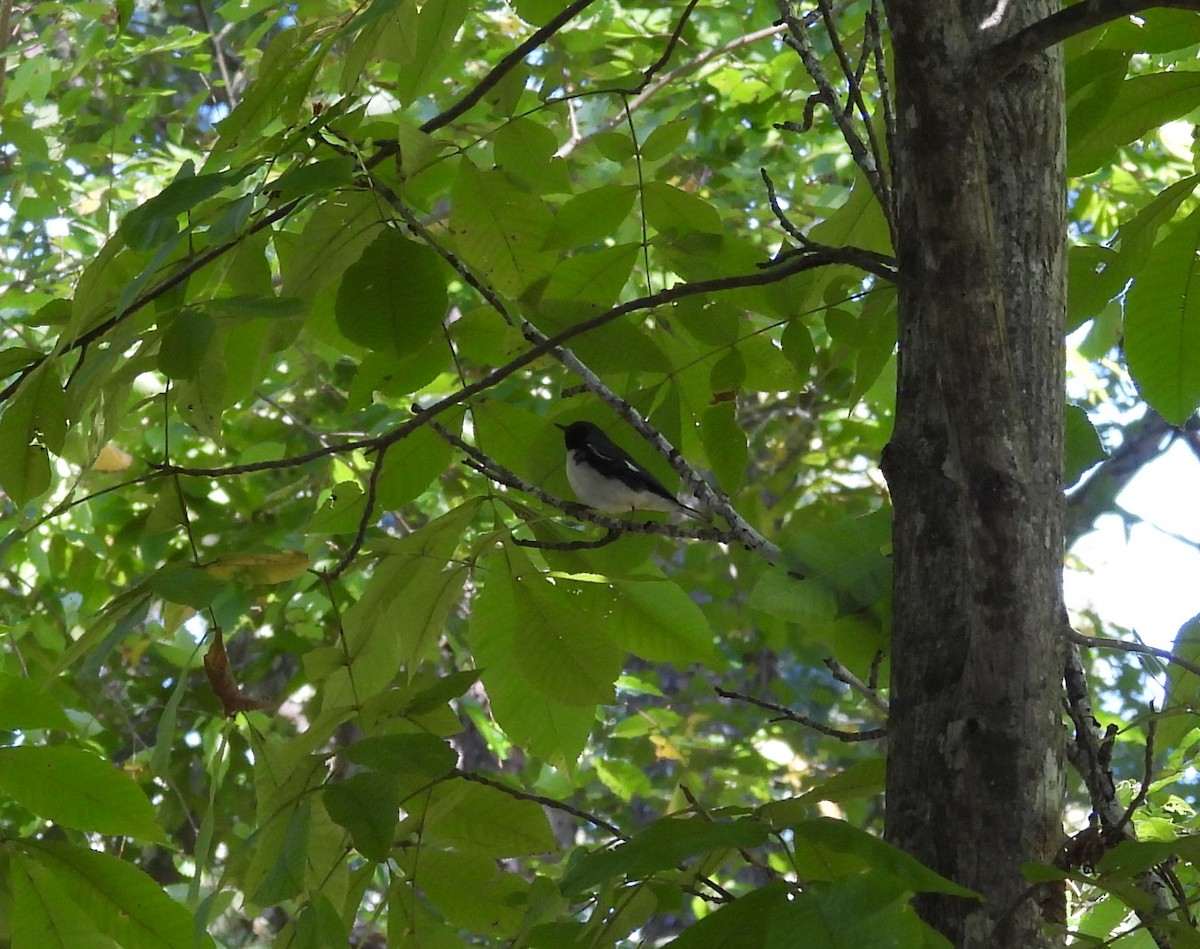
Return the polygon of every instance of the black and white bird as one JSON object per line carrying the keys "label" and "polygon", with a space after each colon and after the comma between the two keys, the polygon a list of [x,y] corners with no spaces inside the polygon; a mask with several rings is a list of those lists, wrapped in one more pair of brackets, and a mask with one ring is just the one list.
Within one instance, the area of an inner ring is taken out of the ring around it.
{"label": "black and white bird", "polygon": [[577,421],[567,425],[557,425],[563,432],[567,451],[566,474],[573,491],[582,503],[604,513],[627,513],[636,510],[679,512],[695,516],[697,512],[676,499],[658,479],[609,438],[597,425],[586,421]]}

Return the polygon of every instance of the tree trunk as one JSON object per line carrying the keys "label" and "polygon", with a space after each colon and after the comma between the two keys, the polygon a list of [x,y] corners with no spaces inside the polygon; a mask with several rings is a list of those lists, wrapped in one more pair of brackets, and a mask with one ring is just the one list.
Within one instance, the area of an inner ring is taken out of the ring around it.
{"label": "tree trunk", "polygon": [[901,273],[899,374],[896,427],[883,462],[894,505],[894,617],[886,832],[889,839],[938,872],[983,894],[984,902],[926,894],[916,904],[921,915],[958,947],[1030,949],[1062,942],[1044,929],[1044,903],[1020,874],[1022,862],[1052,860],[1061,839],[1063,732],[1060,718],[1063,659],[1061,642],[1063,343],[1065,300],[1065,194],[1062,61],[1057,51],[1037,57],[989,90],[977,86],[977,56],[996,42],[1058,7],[1048,0],[889,0],[886,4],[896,66],[897,129],[894,160]]}

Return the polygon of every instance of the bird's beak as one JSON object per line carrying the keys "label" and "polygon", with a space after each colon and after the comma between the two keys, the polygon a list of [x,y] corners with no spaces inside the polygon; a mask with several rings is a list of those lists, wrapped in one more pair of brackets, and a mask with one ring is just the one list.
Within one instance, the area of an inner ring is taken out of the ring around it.
{"label": "bird's beak", "polygon": [[560,423],[552,423],[561,430],[565,431],[567,428],[567,426]]}

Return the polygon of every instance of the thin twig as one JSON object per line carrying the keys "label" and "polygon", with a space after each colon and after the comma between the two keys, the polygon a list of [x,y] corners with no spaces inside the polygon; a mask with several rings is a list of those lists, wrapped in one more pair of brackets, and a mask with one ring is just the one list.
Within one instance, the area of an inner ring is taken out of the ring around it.
{"label": "thin twig", "polygon": [[1180,667],[1200,678],[1200,666],[1190,661],[1180,658],[1168,650],[1123,640],[1086,636],[1069,627],[1067,634],[1070,643],[1091,648],[1103,648],[1137,654],[1153,656]]}
{"label": "thin twig", "polygon": [[882,728],[867,729],[859,732],[853,732],[836,729],[780,705],[742,693],[715,686],[715,690],[720,697],[741,701],[777,713],[778,717],[774,721],[783,720],[796,722],[828,736],[847,743],[878,740],[886,737],[886,729]]}
{"label": "thin twig", "polygon": [[617,840],[625,841],[629,838],[613,824],[595,815],[582,810],[572,805],[545,796],[524,791],[478,773],[456,769],[452,774],[465,780],[493,788],[519,800],[531,801],[546,807],[567,813],[604,830]]}
{"label": "thin twig", "polygon": [[1043,51],[1074,36],[1120,18],[1154,8],[1171,8],[1200,11],[1200,0],[1089,0],[1065,8],[1030,25],[985,51],[973,78],[982,85],[990,85],[1002,79],[1013,70]]}
{"label": "thin twig", "polygon": [[[428,423],[438,435],[468,456],[471,467],[499,483],[529,495],[580,520],[591,522],[611,533],[639,533],[658,534],[678,539],[689,539],[728,543],[736,541],[731,533],[708,528],[697,528],[653,521],[637,522],[602,514],[584,505],[557,498],[511,471],[437,422]],[[534,546],[526,542],[524,546]]]}
{"label": "thin twig", "polygon": [[[1066,646],[1064,677],[1067,710],[1075,726],[1074,740],[1068,745],[1068,758],[1084,779],[1092,807],[1106,831],[1106,844],[1110,846],[1118,842],[1107,835],[1109,829],[1120,826],[1120,839],[1137,840],[1134,828],[1124,821],[1124,810],[1117,799],[1113,777],[1104,762],[1090,699],[1086,677],[1077,646],[1072,642]],[[1168,897],[1169,887],[1161,870],[1152,870],[1138,875],[1136,882],[1139,888],[1153,900],[1155,908],[1153,912],[1135,909],[1136,914],[1161,949],[1170,949],[1171,942],[1168,936],[1154,924],[1155,920],[1165,918],[1173,911]]]}
{"label": "thin twig", "polygon": [[[769,27],[736,38],[718,47],[709,50],[663,74],[650,84],[643,79],[638,88],[626,90],[602,90],[606,93],[621,93],[631,96],[627,105],[628,111],[636,111],[652,97],[677,79],[696,71],[708,63],[733,51],[779,34],[787,28],[785,24],[776,24]],[[556,157],[565,157],[596,136],[612,129],[625,120],[624,111],[606,119],[590,132],[581,135],[574,127],[571,137],[556,153]],[[567,96],[569,109],[578,96]]]}
{"label": "thin twig", "polygon": [[794,15],[790,0],[776,0],[782,22],[789,26],[784,38],[785,43],[797,52],[806,70],[816,85],[820,96],[828,108],[848,147],[856,164],[863,173],[885,213],[890,211],[891,205],[888,189],[883,180],[881,169],[874,155],[859,135],[850,118],[839,105],[839,96],[826,74],[808,35],[808,28],[804,18]]}
{"label": "thin twig", "polygon": [[888,702],[880,696],[874,688],[861,680],[835,658],[827,657],[824,661],[834,678],[849,686],[861,695],[871,704],[886,714],[889,710]]}
{"label": "thin twig", "polygon": [[1114,838],[1118,838],[1132,819],[1134,814],[1146,801],[1153,776],[1153,766],[1155,750],[1155,739],[1158,722],[1153,701],[1149,705],[1150,715],[1148,721],[1144,757],[1143,776],[1139,792],[1131,801],[1122,817],[1111,832]]}
{"label": "thin twig", "polygon": [[524,61],[526,57],[557,32],[568,22],[592,4],[596,0],[575,0],[508,54],[485,76],[468,91],[458,102],[421,125],[419,130],[428,134],[441,128],[458,118],[475,105],[513,69]]}

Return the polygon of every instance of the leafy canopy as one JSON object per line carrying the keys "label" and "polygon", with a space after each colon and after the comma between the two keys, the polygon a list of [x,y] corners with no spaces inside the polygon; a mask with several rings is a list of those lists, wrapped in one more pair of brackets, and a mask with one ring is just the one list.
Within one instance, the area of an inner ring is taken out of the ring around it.
{"label": "leafy canopy", "polygon": [[[889,514],[876,467],[894,412],[895,297],[882,186],[858,168],[772,3],[668,4],[376,0],[357,8],[307,1],[280,13],[266,4],[38,7],[21,24],[6,76],[0,447],[4,518],[0,672],[3,939],[48,945],[336,945],[377,932],[394,947],[631,945],[679,934],[678,946],[792,945],[798,926],[813,945],[939,945],[907,905],[914,891],[966,894],[878,841],[882,754],[872,742],[886,682]],[[1200,106],[1196,73],[1180,68],[1200,41],[1194,16],[1161,10],[1071,41],[1072,326],[1090,328],[1078,354],[1099,367],[1081,402],[1127,399],[1109,358],[1120,326],[1141,393],[1168,420],[1183,422],[1200,402],[1191,281],[1200,233],[1192,158],[1163,128]],[[556,421],[594,419],[668,484],[696,490],[720,513],[710,526],[595,517],[571,504]],[[857,134],[882,149],[886,36],[872,3],[840,4],[835,33],[801,19],[816,62],[847,93],[839,52],[862,58]],[[1082,414],[1071,424],[1073,473],[1099,459],[1095,434]],[[1115,887],[1076,921],[1098,936],[1127,892]],[[1163,786],[1157,834],[1191,819]],[[1175,769],[1195,723],[1189,713],[1170,724]]]}

